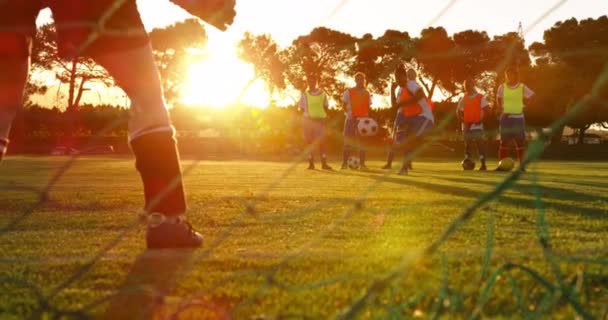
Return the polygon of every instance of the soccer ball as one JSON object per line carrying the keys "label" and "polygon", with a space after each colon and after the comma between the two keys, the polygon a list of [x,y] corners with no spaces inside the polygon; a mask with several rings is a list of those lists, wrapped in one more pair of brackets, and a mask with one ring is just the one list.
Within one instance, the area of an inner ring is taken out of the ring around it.
{"label": "soccer ball", "polygon": [[355,170],[359,168],[360,166],[360,160],[358,157],[354,157],[352,156],[348,158],[347,163],[348,167],[351,169]]}
{"label": "soccer ball", "polygon": [[374,119],[365,117],[367,118],[360,118],[358,119],[357,128],[359,135],[365,137],[373,136],[378,133],[378,125],[376,121]]}
{"label": "soccer ball", "polygon": [[461,163],[463,169],[466,170],[473,170],[475,167],[475,162],[472,160],[468,158],[465,158]]}
{"label": "soccer ball", "polygon": [[511,158],[507,157],[499,161],[498,167],[497,170],[500,171],[510,171],[513,169],[514,165],[514,160]]}

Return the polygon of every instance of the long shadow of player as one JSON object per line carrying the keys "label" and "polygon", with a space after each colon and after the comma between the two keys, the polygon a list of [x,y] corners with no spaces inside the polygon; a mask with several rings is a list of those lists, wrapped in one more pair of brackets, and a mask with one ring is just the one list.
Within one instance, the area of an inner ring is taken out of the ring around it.
{"label": "long shadow of player", "polygon": [[[441,194],[447,194],[475,199],[481,197],[485,192],[478,188],[470,187],[464,187],[457,184],[447,183],[433,183],[417,179],[403,179],[395,177],[385,176],[369,175],[368,178],[380,181],[384,183],[394,183],[422,189]],[[602,220],[605,216],[605,210],[602,206],[596,207],[582,207],[567,203],[557,203],[549,201],[544,203],[545,208],[554,208],[560,211],[573,214],[580,214]],[[574,191],[563,189],[540,186],[544,191],[543,196],[552,199],[582,199],[588,202],[593,201],[603,201],[605,198],[593,195],[587,195]],[[524,199],[515,197],[509,195],[503,194],[498,198],[501,202],[530,209],[537,209],[538,206],[535,198]],[[524,195],[533,195],[533,186],[524,186],[517,184],[510,190],[515,190]],[[471,183],[469,180],[452,178],[443,180],[460,183],[464,182]],[[492,182],[473,180],[477,183],[481,184],[496,185]],[[552,195],[557,194],[558,196]]]}
{"label": "long shadow of player", "polygon": [[152,319],[163,313],[165,306],[165,298],[175,287],[181,270],[189,264],[193,256],[194,249],[181,249],[177,250],[149,250],[139,255],[119,291],[109,302],[109,305],[101,319]]}

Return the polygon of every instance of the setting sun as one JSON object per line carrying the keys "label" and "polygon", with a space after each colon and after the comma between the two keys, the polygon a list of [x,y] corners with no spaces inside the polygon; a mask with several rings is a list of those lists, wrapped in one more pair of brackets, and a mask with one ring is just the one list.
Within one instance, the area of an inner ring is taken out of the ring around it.
{"label": "setting sun", "polygon": [[244,62],[237,57],[234,44],[227,41],[210,41],[207,47],[206,58],[200,62],[192,64],[189,70],[189,77],[182,96],[182,102],[191,106],[200,106],[220,108],[237,103],[263,108],[267,107],[270,99],[262,80],[255,80],[253,67]]}

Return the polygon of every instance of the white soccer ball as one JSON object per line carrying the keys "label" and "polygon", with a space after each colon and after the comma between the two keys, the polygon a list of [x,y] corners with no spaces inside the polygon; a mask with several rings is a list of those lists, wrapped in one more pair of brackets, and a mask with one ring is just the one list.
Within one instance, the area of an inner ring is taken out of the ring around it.
{"label": "white soccer ball", "polygon": [[359,168],[360,166],[360,159],[357,157],[352,156],[348,158],[347,163],[348,167],[351,169],[355,170]]}
{"label": "white soccer ball", "polygon": [[359,135],[365,137],[373,136],[377,134],[379,128],[377,123],[374,119],[366,117],[367,118],[360,118],[358,119],[357,128]]}

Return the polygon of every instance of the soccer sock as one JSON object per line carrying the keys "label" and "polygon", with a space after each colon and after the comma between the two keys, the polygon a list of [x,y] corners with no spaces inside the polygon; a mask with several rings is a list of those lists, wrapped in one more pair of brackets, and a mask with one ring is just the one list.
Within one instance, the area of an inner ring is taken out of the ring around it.
{"label": "soccer sock", "polygon": [[365,165],[365,161],[366,153],[364,150],[361,150],[359,151],[360,165]]}
{"label": "soccer sock", "polygon": [[520,146],[516,147],[516,151],[518,159],[519,162],[521,163],[523,159],[524,152],[525,152],[525,146],[519,147]]}
{"label": "soccer sock", "polygon": [[466,159],[470,158],[471,153],[470,151],[471,145],[471,141],[470,141],[467,139],[465,139],[464,146],[465,151],[464,156],[465,160]]}
{"label": "soccer sock", "polygon": [[508,147],[505,147],[501,145],[500,147],[499,145],[498,158],[500,160],[501,160],[507,157],[508,157],[509,149]]}
{"label": "soccer sock", "polygon": [[393,161],[394,155],[394,150],[392,148],[388,151],[387,160],[387,165],[391,166]]}
{"label": "soccer sock", "polygon": [[480,141],[478,141],[478,148],[479,152],[480,160],[482,160],[482,163],[485,163],[486,153],[486,146],[484,141],[482,140]]}
{"label": "soccer sock", "polygon": [[326,145],[324,139],[321,139],[320,141],[319,148],[319,152],[321,156],[321,158],[324,158],[326,153]]}
{"label": "soccer sock", "polygon": [[130,142],[132,150],[135,156],[136,167],[141,177],[144,189],[145,206],[147,212],[154,212],[161,213],[168,216],[176,216],[182,214],[186,211],[186,204],[182,181],[181,171],[176,143],[172,132],[154,132],[142,135],[136,138]]}
{"label": "soccer sock", "polygon": [[322,164],[326,164],[326,158],[327,158],[325,153],[323,153],[322,152],[321,157]]}
{"label": "soccer sock", "polygon": [[404,152],[404,161],[403,159],[402,169],[408,169],[409,167],[409,163],[411,163],[412,159],[409,158],[410,153],[410,149],[406,147],[405,151]]}
{"label": "soccer sock", "polygon": [[350,151],[347,146],[343,151],[343,162],[344,166],[346,164],[350,154]]}

